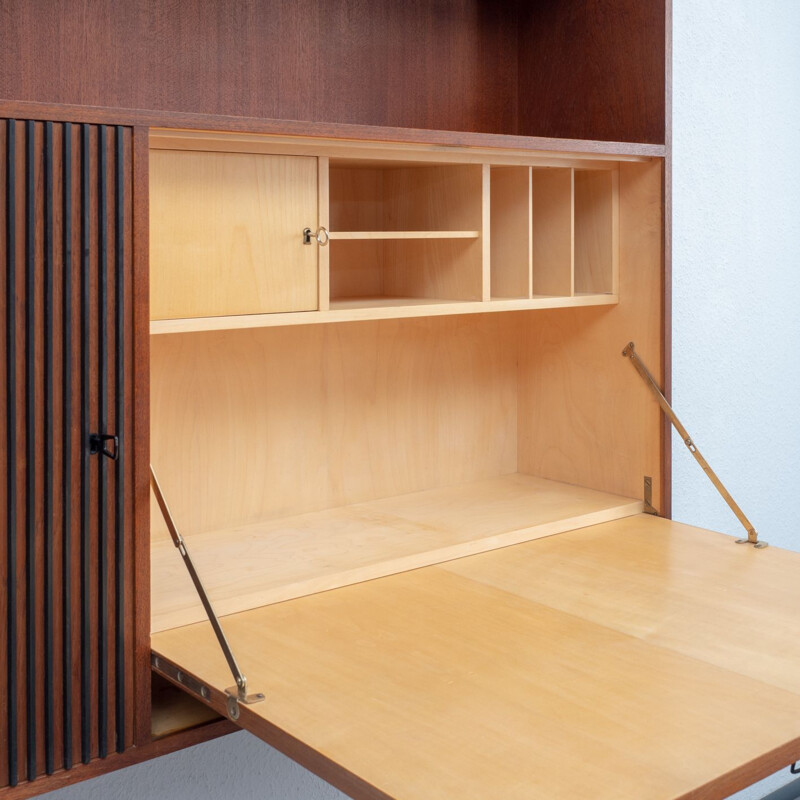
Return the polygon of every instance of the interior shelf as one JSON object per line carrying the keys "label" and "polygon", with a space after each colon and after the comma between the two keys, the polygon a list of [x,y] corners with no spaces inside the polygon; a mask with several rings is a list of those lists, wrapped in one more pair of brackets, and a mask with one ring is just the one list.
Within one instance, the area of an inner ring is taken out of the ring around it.
{"label": "interior shelf", "polygon": [[155,320],[150,321],[150,334],[156,335],[287,326],[366,320],[404,318],[420,316],[444,316],[464,314],[578,307],[617,304],[619,300],[616,294],[577,293],[570,297],[536,295],[531,298],[493,298],[489,301],[460,301],[451,299],[389,296],[338,297],[331,299],[329,310],[321,311],[241,315]]}
{"label": "interior shelf", "polygon": [[[187,545],[218,614],[223,615],[303,596],[640,513],[644,507],[641,501],[517,473],[454,486],[423,491],[246,526],[197,534],[184,530]],[[152,632],[201,621],[207,618],[184,566],[168,535],[152,542]]]}
{"label": "interior shelf", "polygon": [[381,308],[398,308],[410,306],[420,306],[464,302],[469,301],[453,301],[440,298],[396,297],[379,296],[373,297],[335,298],[330,301],[330,310],[335,311],[354,309]]}
{"label": "interior shelf", "polygon": [[331,231],[329,235],[331,240],[382,240],[405,239],[475,239],[480,237],[480,230],[467,230],[465,231]]}

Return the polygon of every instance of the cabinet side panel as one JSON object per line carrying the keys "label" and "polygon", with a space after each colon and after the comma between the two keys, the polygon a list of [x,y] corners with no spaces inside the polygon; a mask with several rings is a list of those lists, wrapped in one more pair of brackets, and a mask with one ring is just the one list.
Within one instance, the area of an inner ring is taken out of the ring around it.
{"label": "cabinet side panel", "polygon": [[632,497],[642,497],[644,475],[653,477],[653,504],[661,508],[661,410],[629,362],[621,357],[622,349],[631,339],[657,380],[662,376],[662,334],[663,241],[662,230],[662,161],[621,165],[619,183],[620,304],[610,307],[555,310],[530,315],[520,361],[520,398],[519,403],[520,471]]}

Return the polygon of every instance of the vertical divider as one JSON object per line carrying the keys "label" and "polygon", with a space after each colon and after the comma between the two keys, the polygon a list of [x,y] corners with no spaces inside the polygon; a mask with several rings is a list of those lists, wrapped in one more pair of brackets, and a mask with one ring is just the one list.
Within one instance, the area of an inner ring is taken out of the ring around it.
{"label": "vertical divider", "polygon": [[62,399],[63,403],[62,418],[63,439],[62,492],[63,515],[62,520],[62,646],[63,704],[62,724],[64,769],[70,769],[73,764],[72,719],[72,689],[69,679],[72,673],[72,520],[72,295],[73,252],[72,247],[72,163],[73,157],[72,134],[72,124],[66,122],[63,127],[62,186],[63,214],[62,219],[63,277],[62,316]]}
{"label": "vertical divider", "polygon": [[114,184],[115,206],[114,235],[115,296],[114,307],[115,342],[115,422],[118,439],[118,458],[115,464],[116,471],[115,490],[115,563],[114,570],[115,600],[115,697],[116,749],[120,754],[125,748],[125,585],[124,581],[126,560],[125,545],[125,486],[124,479],[127,460],[125,448],[125,383],[124,379],[125,361],[124,355],[125,341],[124,335],[125,321],[124,287],[125,189],[124,128],[118,125],[115,129],[115,159]]}
{"label": "vertical divider", "polygon": [[17,578],[16,574],[17,552],[17,418],[16,298],[16,120],[8,119],[7,124],[6,147],[6,279],[7,327],[6,331],[7,431],[7,442],[8,462],[6,466],[7,501],[6,517],[7,531],[7,633],[6,637],[7,657],[7,680],[8,784],[13,787],[18,784],[18,677],[17,672],[18,666],[17,651],[18,627]]}
{"label": "vertical divider", "polygon": [[528,175],[528,201],[527,205],[528,211],[527,215],[528,227],[528,289],[527,298],[533,298],[533,177],[532,179],[533,171],[532,167],[528,167],[527,171]]}
{"label": "vertical divider", "polygon": [[482,164],[482,209],[481,230],[482,252],[482,301],[487,303],[491,298],[491,169],[489,164]]}
{"label": "vertical divider", "polygon": [[[107,372],[108,304],[107,135],[106,125],[99,125],[97,138],[98,156],[97,176],[98,180],[97,213],[98,253],[98,276],[97,313],[98,335],[97,369],[98,379],[98,415],[97,430],[101,435],[108,432],[108,377]],[[97,579],[98,629],[97,647],[98,671],[98,696],[97,705],[98,747],[100,759],[107,756],[108,710],[108,550],[107,523],[107,473],[106,458],[98,453],[98,556]]]}
{"label": "vertical divider", "polygon": [[570,201],[569,205],[570,209],[570,284],[569,296],[575,296],[575,168],[569,168],[570,182]]}
{"label": "vertical divider", "polygon": [[611,234],[612,248],[612,262],[611,293],[618,297],[619,293],[620,264],[619,225],[619,169],[617,168],[612,173],[612,195],[611,199],[612,209],[612,230]]}
{"label": "vertical divider", "polygon": [[54,703],[54,603],[53,591],[54,571],[53,509],[54,490],[53,483],[54,455],[53,384],[54,356],[53,263],[54,250],[53,235],[54,197],[53,164],[53,123],[48,121],[45,125],[44,183],[45,191],[44,262],[44,378],[45,424],[44,447],[45,463],[44,482],[45,594],[44,614],[45,630],[45,770],[48,775],[54,772],[54,746],[55,726]]}
{"label": "vertical divider", "polygon": [[36,666],[36,440],[36,373],[35,308],[36,264],[35,233],[36,226],[35,209],[36,187],[35,138],[35,123],[29,119],[25,125],[25,262],[26,266],[25,279],[26,323],[25,343],[26,449],[26,684],[27,777],[30,782],[36,778],[36,740],[37,706],[36,687],[37,683]]}
{"label": "vertical divider", "polygon": [[81,557],[80,581],[81,585],[81,760],[88,765],[91,758],[91,729],[90,725],[91,701],[90,557],[91,537],[89,518],[90,490],[89,441],[90,407],[89,395],[90,383],[89,324],[91,312],[90,295],[90,142],[91,125],[84,123],[81,127],[81,209],[81,291],[80,314],[81,342],[81,420],[80,424],[81,482]]}
{"label": "vertical divider", "polygon": [[[330,230],[330,200],[329,157],[318,157],[318,225]],[[318,252],[318,310],[327,311],[330,307],[330,245],[317,248]]]}

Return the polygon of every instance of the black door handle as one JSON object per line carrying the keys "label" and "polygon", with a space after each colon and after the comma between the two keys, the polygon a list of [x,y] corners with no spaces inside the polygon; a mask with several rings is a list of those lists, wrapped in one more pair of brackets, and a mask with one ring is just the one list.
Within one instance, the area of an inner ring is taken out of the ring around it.
{"label": "black door handle", "polygon": [[[119,442],[119,438],[117,435],[105,434],[95,434],[89,435],[89,447],[91,455],[101,454],[114,461],[118,460]],[[105,443],[111,442],[114,449],[109,449]]]}

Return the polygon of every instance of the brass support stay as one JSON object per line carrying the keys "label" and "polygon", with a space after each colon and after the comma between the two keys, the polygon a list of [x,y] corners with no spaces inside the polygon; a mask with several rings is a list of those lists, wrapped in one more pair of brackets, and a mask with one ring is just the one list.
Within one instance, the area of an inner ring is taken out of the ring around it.
{"label": "brass support stay", "polygon": [[630,342],[622,351],[622,355],[630,360],[638,372],[655,396],[661,408],[681,437],[684,443],[743,526],[747,532],[747,538],[737,540],[737,543],[747,543],[752,544],[757,548],[767,547],[767,543],[759,540],[755,528],[727,490],[721,481],[697,448],[689,434],[678,418],[674,410],[664,396],[655,380],[635,350],[634,343]]}
{"label": "brass support stay", "polygon": [[179,550],[202,603],[235,681],[236,685],[225,690],[228,697],[227,708],[229,716],[235,721],[239,716],[239,703],[252,704],[263,701],[265,697],[263,693],[247,694],[247,681],[238,664],[204,587],[194,565],[183,538],[177,528],[151,464],[150,469],[150,483],[175,547]]}

